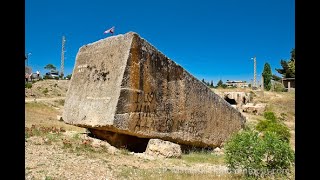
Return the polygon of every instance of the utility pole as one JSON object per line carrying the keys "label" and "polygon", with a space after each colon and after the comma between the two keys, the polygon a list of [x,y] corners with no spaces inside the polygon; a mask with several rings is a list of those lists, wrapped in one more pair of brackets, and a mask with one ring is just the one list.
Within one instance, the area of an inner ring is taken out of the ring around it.
{"label": "utility pole", "polygon": [[263,92],[264,90],[264,80],[262,75],[261,77],[261,88]]}
{"label": "utility pole", "polygon": [[28,54],[25,54],[25,63],[26,61],[25,69],[25,73],[29,73],[28,74],[32,73],[32,70],[28,65],[29,56],[33,54],[30,53],[26,53]]}
{"label": "utility pole", "polygon": [[256,80],[256,58],[254,55],[254,58],[250,58],[254,60],[254,73],[253,86],[251,87],[256,88],[257,87]]}
{"label": "utility pole", "polygon": [[28,67],[28,60],[30,55],[32,55],[32,53],[28,53],[25,55],[25,59]]}
{"label": "utility pole", "polygon": [[66,42],[65,37],[64,35],[62,38],[62,45],[61,60],[61,66],[60,73],[62,79],[64,76],[64,59],[65,45],[65,40]]}

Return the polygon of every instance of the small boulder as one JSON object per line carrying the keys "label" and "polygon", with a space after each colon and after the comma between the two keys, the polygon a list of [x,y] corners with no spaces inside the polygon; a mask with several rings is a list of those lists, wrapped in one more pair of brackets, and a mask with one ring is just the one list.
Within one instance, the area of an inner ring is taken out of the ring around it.
{"label": "small boulder", "polygon": [[173,157],[176,158],[181,158],[181,154],[182,154],[181,148],[179,144],[176,144],[169,141],[166,141],[158,139],[150,139],[149,141],[145,152],[146,154],[160,157],[169,158]]}
{"label": "small boulder", "polygon": [[222,149],[218,147],[217,147],[213,150],[213,154],[218,155],[223,155],[224,153],[223,149]]}
{"label": "small boulder", "polygon": [[213,151],[216,153],[220,152],[222,150],[218,147],[216,147]]}
{"label": "small boulder", "polygon": [[262,115],[266,108],[266,104],[264,103],[258,103],[255,105],[251,104],[253,103],[249,103],[247,104],[242,106],[243,112],[245,112],[255,114]]}

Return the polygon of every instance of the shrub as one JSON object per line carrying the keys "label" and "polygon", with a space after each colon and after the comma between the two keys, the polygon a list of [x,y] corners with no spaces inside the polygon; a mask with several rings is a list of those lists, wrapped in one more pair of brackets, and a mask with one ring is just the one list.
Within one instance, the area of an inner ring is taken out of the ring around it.
{"label": "shrub", "polygon": [[220,86],[224,89],[228,87],[227,86],[226,84],[222,84],[222,86]]}
{"label": "shrub", "polygon": [[270,120],[274,122],[275,122],[277,118],[276,117],[274,113],[270,111],[268,111],[264,112],[264,115],[263,115],[265,119]]}
{"label": "shrub", "polygon": [[285,92],[286,90],[283,84],[278,82],[275,82],[273,86],[273,91],[278,92]]}
{"label": "shrub", "polygon": [[277,134],[283,141],[288,142],[289,142],[290,136],[291,138],[290,130],[288,127],[277,119],[273,112],[271,112],[269,111],[264,113],[264,116],[266,120],[260,120],[255,129],[263,133],[268,132],[273,132]]}
{"label": "shrub", "polygon": [[276,133],[270,132],[266,132],[263,138],[264,147],[268,147],[265,150],[265,159],[267,167],[267,169],[274,170],[289,169],[292,164],[293,164],[294,158],[294,153],[292,149],[290,147],[288,143],[282,141],[282,140]]}
{"label": "shrub", "polygon": [[239,170],[243,172],[246,177],[256,177],[254,178],[270,176],[272,172],[272,175],[277,176],[286,176],[290,172],[290,168],[293,164],[294,160],[294,152],[290,148],[289,144],[281,140],[279,136],[275,133],[271,132],[266,132],[264,136],[259,136],[258,132],[251,130],[246,130],[234,135],[226,142],[225,147],[225,154],[226,162],[230,171],[234,173]]}
{"label": "shrub", "polygon": [[269,132],[273,132],[277,134],[283,141],[288,142],[291,136],[289,128],[284,124],[280,122],[277,121],[275,122],[268,120],[262,120],[257,124],[256,129],[259,131],[263,133]]}
{"label": "shrub", "polygon": [[26,83],[25,86],[25,88],[29,88],[28,89],[32,88],[32,83]]}
{"label": "shrub", "polygon": [[[225,154],[226,162],[228,165],[229,170],[234,173],[237,169],[245,170],[245,172],[249,172],[250,169],[259,169],[261,168],[262,160],[263,152],[262,146],[260,146],[260,142],[259,140],[258,133],[251,130],[245,130],[234,136],[225,144]],[[244,175],[248,175],[250,174],[246,174]]]}
{"label": "shrub", "polygon": [[281,113],[279,119],[279,120],[284,121],[286,121],[287,115],[286,113]]}

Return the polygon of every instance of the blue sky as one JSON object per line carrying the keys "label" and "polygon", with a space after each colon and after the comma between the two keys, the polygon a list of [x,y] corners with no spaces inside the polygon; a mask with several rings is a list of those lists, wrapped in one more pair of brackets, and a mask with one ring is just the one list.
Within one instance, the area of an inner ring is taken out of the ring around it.
{"label": "blue sky", "polygon": [[290,59],[290,52],[295,46],[295,0],[199,0],[195,1],[187,0],[163,0],[159,1],[141,0],[129,1],[119,0],[115,1],[97,0],[88,1],[84,0],[25,0],[25,51],[33,53],[29,56],[28,64],[35,71],[39,70],[42,74],[48,71],[43,68],[48,64],[53,64],[60,70],[62,36],[66,36],[65,53],[65,75],[71,74],[75,63],[76,54],[81,46],[90,43],[109,37],[111,35],[102,33],[115,25],[115,35],[124,34],[130,31],[136,32],[172,60],[179,64],[200,80],[204,79],[208,81],[213,80],[215,85],[221,78],[223,82],[227,80],[245,80],[249,82],[253,79],[253,62],[252,57],[256,55],[258,79],[262,77],[263,65],[267,62],[271,65],[272,73],[279,75],[274,68],[280,68],[280,59]]}

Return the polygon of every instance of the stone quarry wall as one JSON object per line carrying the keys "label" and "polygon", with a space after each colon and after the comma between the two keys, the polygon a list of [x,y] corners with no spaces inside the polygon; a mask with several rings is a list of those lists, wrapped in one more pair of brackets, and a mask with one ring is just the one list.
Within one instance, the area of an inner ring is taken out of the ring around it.
{"label": "stone quarry wall", "polygon": [[81,47],[77,55],[73,75],[64,105],[63,119],[66,123],[103,131],[110,131],[145,138],[157,138],[183,144],[201,147],[213,147],[220,146],[232,133],[241,129],[245,122],[245,117],[222,98],[217,95],[204,84],[156,49],[152,45],[135,33],[130,32],[124,35],[113,36],[85,46]]}

